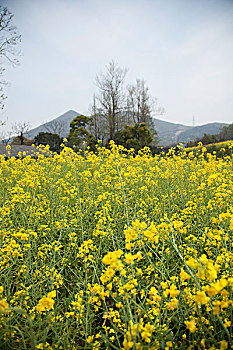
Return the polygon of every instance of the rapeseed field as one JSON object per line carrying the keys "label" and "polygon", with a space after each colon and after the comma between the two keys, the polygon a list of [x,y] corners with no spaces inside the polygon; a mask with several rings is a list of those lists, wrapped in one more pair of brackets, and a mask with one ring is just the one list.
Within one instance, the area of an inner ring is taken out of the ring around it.
{"label": "rapeseed field", "polygon": [[32,157],[0,159],[0,234],[0,349],[94,349],[138,349],[232,349],[232,337],[233,275],[232,270],[233,250],[233,159],[231,155],[218,159],[213,155],[207,153],[204,147],[197,157],[181,149],[178,155],[171,150],[167,155],[152,156],[147,148],[134,155],[133,150],[127,151],[112,142],[110,150],[99,146],[96,155],[87,150],[77,153],[64,146],[60,155],[49,156],[48,148]]}

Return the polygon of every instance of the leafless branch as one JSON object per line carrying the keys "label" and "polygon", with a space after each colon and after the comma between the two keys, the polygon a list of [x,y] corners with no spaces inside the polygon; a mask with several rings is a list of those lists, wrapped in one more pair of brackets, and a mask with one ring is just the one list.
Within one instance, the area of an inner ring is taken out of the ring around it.
{"label": "leafless branch", "polygon": [[[0,6],[0,64],[2,65],[5,61],[9,62],[14,66],[19,64],[18,56],[20,55],[20,51],[16,51],[16,46],[21,40],[21,35],[19,35],[17,31],[17,27],[12,24],[13,14],[9,11],[7,7]],[[3,92],[3,88],[0,86],[0,108],[3,109],[4,107],[4,101],[6,97]],[[4,68],[0,66],[0,79],[3,76]],[[1,79],[0,81],[0,85],[4,85],[7,83]]]}
{"label": "leafless branch", "polygon": [[12,137],[12,131],[10,130],[6,131],[2,131],[0,134],[0,143],[6,146],[7,145],[9,144]]}
{"label": "leafless branch", "polygon": [[20,144],[23,145],[24,141],[24,135],[27,134],[28,134],[30,127],[30,123],[26,121],[20,121],[18,122],[14,122],[16,123],[12,124],[12,130],[15,134],[16,133],[20,140]]}
{"label": "leafless branch", "polygon": [[56,134],[60,136],[58,137],[62,137],[66,129],[67,123],[64,121],[55,121],[57,120],[50,122],[45,124],[44,126],[47,132],[54,134]]}

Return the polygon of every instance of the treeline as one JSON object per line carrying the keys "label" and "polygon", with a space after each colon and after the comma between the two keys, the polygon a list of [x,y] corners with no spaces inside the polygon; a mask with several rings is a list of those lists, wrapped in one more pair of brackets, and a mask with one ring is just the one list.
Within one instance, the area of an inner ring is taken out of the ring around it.
{"label": "treeline", "polygon": [[212,135],[208,134],[205,133],[204,136],[193,141],[191,141],[187,143],[187,147],[193,147],[197,146],[200,142],[204,145],[212,144],[225,141],[232,140],[233,140],[233,123],[229,125],[222,128],[222,130],[217,134]]}
{"label": "treeline", "polygon": [[[82,115],[79,115],[73,119],[70,124],[70,132],[66,140],[66,145],[76,149],[84,148],[88,147],[91,151],[95,152],[97,143],[101,142],[102,145],[104,140],[97,140],[91,132],[93,125],[93,118]],[[140,149],[146,146],[150,147],[152,152],[155,152],[157,150],[156,145],[152,145],[153,139],[151,132],[145,123],[137,123],[134,125],[126,125],[123,129],[116,132],[115,137],[115,143],[129,149],[133,147],[136,152]],[[23,144],[17,136],[11,144],[20,144],[31,145],[33,142],[36,146],[43,145],[49,145],[51,151],[60,152],[61,146],[63,142],[63,138],[56,134],[48,132],[41,132],[33,139],[35,140],[30,140],[25,137],[23,139]],[[109,139],[103,146],[108,147],[111,139]]]}

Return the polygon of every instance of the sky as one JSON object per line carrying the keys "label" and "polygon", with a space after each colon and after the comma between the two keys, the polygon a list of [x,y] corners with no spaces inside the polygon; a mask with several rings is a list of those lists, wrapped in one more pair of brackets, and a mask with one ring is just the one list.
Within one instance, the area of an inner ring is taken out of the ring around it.
{"label": "sky", "polygon": [[22,37],[21,44],[16,47],[21,51],[19,58],[20,65],[14,68],[8,63],[4,64],[5,71],[4,78],[9,83],[5,90],[7,97],[4,110],[0,115],[0,120],[7,120],[7,125],[19,121],[28,121],[32,128],[53,119],[71,109],[83,114],[88,114],[94,93],[98,92],[95,82],[96,75],[105,72],[109,62],[113,60],[128,71],[125,81],[125,85],[136,82],[136,78],[144,79],[153,98],[157,98],[158,104],[165,109],[164,115],[157,118],[167,121],[189,125],[198,125],[213,122],[233,123],[233,0],[1,0],[2,6],[6,6],[14,15],[13,21]]}

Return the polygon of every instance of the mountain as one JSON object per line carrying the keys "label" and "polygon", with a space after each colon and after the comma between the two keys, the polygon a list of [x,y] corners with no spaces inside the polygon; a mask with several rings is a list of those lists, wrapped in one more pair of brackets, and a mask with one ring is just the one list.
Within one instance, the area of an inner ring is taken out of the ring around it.
{"label": "mountain", "polygon": [[225,123],[210,123],[199,126],[195,126],[195,127],[178,124],[167,122],[154,118],[154,122],[155,130],[157,130],[159,141],[159,145],[167,146],[172,145],[179,143],[186,143],[189,141],[193,141],[198,138],[200,138],[206,134],[212,134],[210,135],[218,134],[224,126],[229,125]]}
{"label": "mountain", "polygon": [[153,118],[154,126],[158,134],[159,144],[165,146],[169,145],[176,144],[178,139],[178,135],[191,128],[193,128],[191,126],[187,126],[182,124],[178,124],[170,122],[163,121],[159,119]]}
{"label": "mountain", "polygon": [[70,110],[56,118],[37,127],[30,130],[29,131],[25,136],[31,139],[32,139],[36,136],[41,132],[49,132],[61,134],[59,135],[64,138],[65,136],[66,138],[69,133],[70,126],[70,122],[77,116],[81,114],[73,110]]}
{"label": "mountain", "polygon": [[200,126],[192,127],[184,131],[178,135],[178,142],[187,143],[185,142],[196,140],[194,139],[200,138],[206,134],[215,135],[213,134],[218,134],[224,126],[225,126],[229,125],[225,123],[220,123],[214,122],[216,123],[211,123],[205,124]]}
{"label": "mountain", "polygon": [[[216,134],[220,132],[223,126],[227,126],[229,124],[219,123],[211,123],[200,126],[195,127],[164,121],[159,119],[153,118],[154,125],[156,130],[158,134],[159,144],[165,146],[174,145],[180,142],[185,143],[194,140],[198,137],[202,137],[205,133],[210,134]],[[30,130],[25,136],[31,139],[33,138],[41,132],[47,132],[58,133],[62,137],[68,137],[70,126],[70,122],[77,116],[81,114],[73,110],[70,110],[65,113],[50,121]]]}

